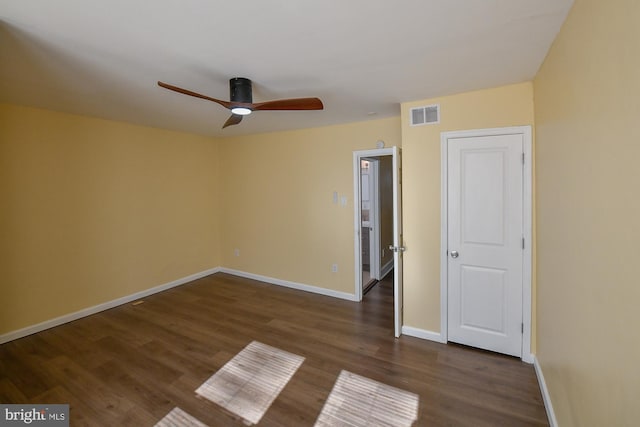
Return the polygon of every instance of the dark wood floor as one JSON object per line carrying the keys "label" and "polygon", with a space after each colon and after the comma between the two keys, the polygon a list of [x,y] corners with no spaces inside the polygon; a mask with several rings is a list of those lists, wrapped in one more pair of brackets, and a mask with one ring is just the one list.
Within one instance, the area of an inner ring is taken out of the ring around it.
{"label": "dark wood floor", "polygon": [[385,280],[367,293],[363,303],[355,303],[289,289],[223,274],[216,274],[147,298],[139,305],[128,304],[0,346],[0,403],[70,403],[71,425],[132,426],[152,426],[176,406],[211,426],[244,426],[242,421],[211,403],[195,396],[194,390],[254,339],[261,342],[305,357],[305,361],[261,420],[259,426],[312,426],[342,369],[418,394],[420,401],[418,426],[495,426],[548,425],[533,367],[513,358],[454,345],[445,345],[404,336],[399,339],[393,337],[392,284]]}

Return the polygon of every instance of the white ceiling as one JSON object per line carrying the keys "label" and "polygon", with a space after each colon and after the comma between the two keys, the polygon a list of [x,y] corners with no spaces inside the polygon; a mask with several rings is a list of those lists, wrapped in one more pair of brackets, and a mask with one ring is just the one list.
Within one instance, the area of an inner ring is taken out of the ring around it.
{"label": "white ceiling", "polygon": [[[208,135],[227,136],[361,121],[399,115],[400,103],[533,79],[574,0],[251,0],[239,1],[203,0],[0,0],[0,101]],[[239,76],[253,80],[255,102],[284,98],[317,96],[324,101],[324,111],[256,112],[237,126],[220,129],[230,112],[215,103],[171,92],[156,85],[158,80],[218,98],[229,100],[228,78]]]}

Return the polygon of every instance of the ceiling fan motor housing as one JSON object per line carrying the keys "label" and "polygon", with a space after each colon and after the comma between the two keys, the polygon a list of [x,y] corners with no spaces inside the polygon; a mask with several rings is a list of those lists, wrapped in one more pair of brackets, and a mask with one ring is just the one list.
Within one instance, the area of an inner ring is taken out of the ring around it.
{"label": "ceiling fan motor housing", "polygon": [[251,79],[243,78],[238,77],[230,79],[230,102],[252,103],[252,90]]}

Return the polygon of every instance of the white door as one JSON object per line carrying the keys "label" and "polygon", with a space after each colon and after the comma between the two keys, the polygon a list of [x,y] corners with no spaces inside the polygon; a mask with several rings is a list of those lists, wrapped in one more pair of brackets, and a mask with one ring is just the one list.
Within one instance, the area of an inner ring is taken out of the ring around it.
{"label": "white door", "polygon": [[403,321],[403,253],[405,249],[403,241],[402,226],[401,196],[402,192],[401,187],[401,153],[399,147],[393,147],[392,155],[393,201],[393,245],[390,249],[394,252],[394,326],[395,337],[399,337],[401,333]]}
{"label": "white door", "polygon": [[448,273],[448,339],[454,342],[520,357],[522,353],[523,299],[523,134],[451,138],[447,140],[447,174]]}

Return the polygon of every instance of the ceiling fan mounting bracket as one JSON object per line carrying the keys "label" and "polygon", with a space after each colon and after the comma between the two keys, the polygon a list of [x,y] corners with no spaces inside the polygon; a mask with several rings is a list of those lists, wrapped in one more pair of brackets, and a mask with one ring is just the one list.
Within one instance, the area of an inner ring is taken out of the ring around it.
{"label": "ceiling fan mounting bracket", "polygon": [[230,102],[248,103],[252,103],[252,83],[250,79],[240,77],[236,77],[229,80],[230,88]]}

